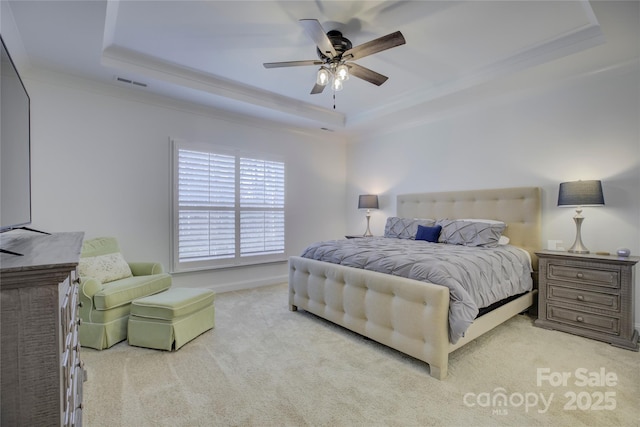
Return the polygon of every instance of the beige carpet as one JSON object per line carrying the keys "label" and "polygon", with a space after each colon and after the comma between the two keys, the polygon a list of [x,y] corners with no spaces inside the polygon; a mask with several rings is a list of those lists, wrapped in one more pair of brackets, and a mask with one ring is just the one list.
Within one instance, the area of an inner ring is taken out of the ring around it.
{"label": "beige carpet", "polygon": [[[429,376],[427,365],[301,311],[288,312],[286,284],[253,290],[220,294],[216,300],[216,328],[202,335],[175,353],[132,347],[124,342],[104,351],[82,349],[89,380],[84,383],[84,425],[89,426],[482,426],[543,426],[636,426],[640,424],[640,354],[595,341],[534,327],[529,317],[518,316],[451,354],[448,379],[440,382]],[[537,368],[546,368],[551,380],[569,374],[566,384],[537,383]],[[595,383],[582,385],[582,371]],[[602,369],[609,378],[603,383],[599,374]],[[498,398],[506,395],[506,403]]]}

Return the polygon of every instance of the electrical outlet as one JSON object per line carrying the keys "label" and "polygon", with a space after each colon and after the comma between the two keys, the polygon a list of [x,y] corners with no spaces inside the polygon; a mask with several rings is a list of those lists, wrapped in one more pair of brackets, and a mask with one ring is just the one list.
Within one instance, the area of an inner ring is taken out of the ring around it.
{"label": "electrical outlet", "polygon": [[548,240],[547,250],[563,251],[565,250],[563,246],[563,241],[561,240]]}

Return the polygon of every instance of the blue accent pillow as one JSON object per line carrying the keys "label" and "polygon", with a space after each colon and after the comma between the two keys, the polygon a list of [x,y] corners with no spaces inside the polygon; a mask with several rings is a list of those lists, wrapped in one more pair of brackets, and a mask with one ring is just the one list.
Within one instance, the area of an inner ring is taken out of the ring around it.
{"label": "blue accent pillow", "polygon": [[431,227],[423,226],[418,224],[417,234],[416,232],[415,240],[423,240],[434,243],[438,242],[439,237],[442,227],[438,225]]}

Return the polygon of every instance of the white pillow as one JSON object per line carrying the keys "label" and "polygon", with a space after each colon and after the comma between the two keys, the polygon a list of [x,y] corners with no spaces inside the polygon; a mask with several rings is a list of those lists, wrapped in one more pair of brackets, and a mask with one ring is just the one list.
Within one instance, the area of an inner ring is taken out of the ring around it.
{"label": "white pillow", "polygon": [[82,277],[91,277],[96,279],[102,283],[106,283],[133,276],[128,264],[123,257],[121,253],[113,253],[92,257],[88,257],[80,258],[79,263],[79,275]]}

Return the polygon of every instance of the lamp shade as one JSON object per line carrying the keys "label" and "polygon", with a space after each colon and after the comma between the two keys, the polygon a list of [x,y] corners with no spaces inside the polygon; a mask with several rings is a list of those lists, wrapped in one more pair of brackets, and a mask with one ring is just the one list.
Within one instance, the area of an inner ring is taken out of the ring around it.
{"label": "lamp shade", "polygon": [[361,209],[378,209],[379,207],[378,200],[378,196],[376,195],[360,195],[359,197],[358,208]]}
{"label": "lamp shade", "polygon": [[604,200],[601,182],[600,180],[589,180],[585,181],[579,181],[565,182],[560,184],[558,198],[558,206],[575,206],[598,205],[605,205]]}

